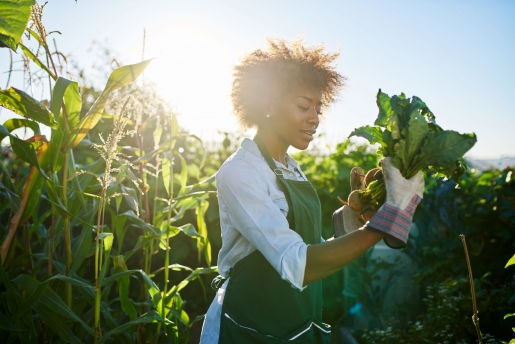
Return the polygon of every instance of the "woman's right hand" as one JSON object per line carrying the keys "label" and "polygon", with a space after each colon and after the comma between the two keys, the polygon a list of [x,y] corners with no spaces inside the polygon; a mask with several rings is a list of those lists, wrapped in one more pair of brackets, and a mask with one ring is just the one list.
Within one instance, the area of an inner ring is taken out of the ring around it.
{"label": "woman's right hand", "polygon": [[393,248],[401,248],[406,245],[415,209],[420,202],[423,196],[424,186],[424,179],[421,171],[409,179],[404,178],[398,169],[392,164],[390,156],[382,160],[382,167],[386,190],[386,201],[371,218],[367,225],[387,235],[385,240],[387,245]]}

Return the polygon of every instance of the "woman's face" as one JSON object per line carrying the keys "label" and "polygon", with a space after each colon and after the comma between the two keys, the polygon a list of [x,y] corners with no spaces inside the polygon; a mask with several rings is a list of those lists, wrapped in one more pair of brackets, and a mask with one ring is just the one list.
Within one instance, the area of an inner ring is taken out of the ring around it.
{"label": "woman's face", "polygon": [[306,86],[286,94],[276,105],[272,110],[269,120],[269,128],[276,137],[286,145],[295,147],[300,150],[306,149],[312,140],[318,126],[322,103],[321,98],[321,91],[309,86]]}

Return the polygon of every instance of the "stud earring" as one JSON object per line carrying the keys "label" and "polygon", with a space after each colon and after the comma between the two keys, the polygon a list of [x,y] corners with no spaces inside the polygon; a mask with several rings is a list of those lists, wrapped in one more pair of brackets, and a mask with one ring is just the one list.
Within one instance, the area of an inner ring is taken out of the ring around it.
{"label": "stud earring", "polygon": [[267,119],[270,118],[270,114],[267,114],[266,117]]}

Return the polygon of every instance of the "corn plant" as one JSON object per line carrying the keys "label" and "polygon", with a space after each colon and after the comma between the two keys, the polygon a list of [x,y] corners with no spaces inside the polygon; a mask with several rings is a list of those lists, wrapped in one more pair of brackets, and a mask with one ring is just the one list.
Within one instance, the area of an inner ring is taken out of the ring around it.
{"label": "corn plant", "polygon": [[[7,153],[0,162],[0,215],[9,225],[0,227],[2,234],[0,276],[0,338],[6,342],[64,341],[74,343],[89,342],[102,343],[115,339],[124,342],[163,342],[186,343],[190,327],[203,316],[190,320],[179,292],[195,279],[202,283],[201,275],[213,273],[217,267],[211,267],[211,253],[205,218],[209,194],[206,188],[213,177],[201,178],[204,152],[198,166],[188,163],[181,153],[191,140],[201,141],[196,137],[180,131],[176,116],[165,108],[151,114],[133,104],[146,102],[137,86],[127,91],[126,86],[134,82],[149,64],[149,60],[115,69],[94,103],[84,114],[82,90],[78,83],[58,74],[62,69],[53,61],[59,54],[56,47],[52,53],[42,21],[43,8],[32,1],[21,1],[17,4],[8,2],[0,4],[0,20],[13,23],[12,30],[0,30],[0,45],[23,52],[24,60],[29,60],[46,75],[51,90],[49,106],[15,87],[0,90],[0,105],[23,117],[10,119],[0,126],[0,141],[8,136],[12,153]],[[202,256],[207,267],[192,268],[170,261],[170,240],[181,232],[197,242],[200,265]],[[110,134],[95,144],[93,134],[101,121],[112,124]],[[116,114],[111,114],[110,95],[125,102]],[[156,128],[148,140],[154,142],[153,150],[146,152],[143,141],[152,126]],[[12,131],[26,127],[35,134],[27,139],[20,138]],[[132,230],[139,234],[136,243],[123,242]],[[25,31],[25,39],[34,39],[38,46],[35,50],[24,44],[22,36]],[[41,135],[40,124],[51,128],[50,138]],[[184,221],[194,211],[196,226]],[[164,265],[151,272],[153,259]],[[171,284],[171,271],[180,271],[177,276]],[[121,145],[136,138],[136,145]],[[131,162],[133,152],[138,157]],[[4,13],[17,13],[14,17]],[[189,274],[180,279],[184,271]],[[136,260],[143,255],[143,262]]]}

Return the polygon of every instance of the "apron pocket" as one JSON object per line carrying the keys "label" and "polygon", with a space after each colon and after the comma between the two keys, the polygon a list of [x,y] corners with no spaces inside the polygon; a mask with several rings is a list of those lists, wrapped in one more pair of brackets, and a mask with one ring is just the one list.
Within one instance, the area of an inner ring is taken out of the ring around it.
{"label": "apron pocket", "polygon": [[311,344],[328,344],[330,341],[331,330],[329,326],[319,322],[312,322],[307,324],[304,329],[297,332],[287,339],[281,339],[261,333],[254,329],[238,323],[226,313],[223,316],[221,333],[223,333],[223,338],[220,338],[219,343],[230,344],[235,343],[239,344],[244,343],[272,343]]}

